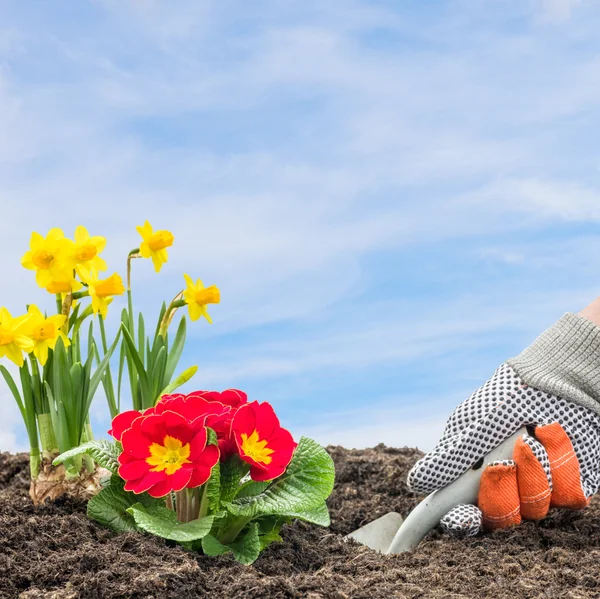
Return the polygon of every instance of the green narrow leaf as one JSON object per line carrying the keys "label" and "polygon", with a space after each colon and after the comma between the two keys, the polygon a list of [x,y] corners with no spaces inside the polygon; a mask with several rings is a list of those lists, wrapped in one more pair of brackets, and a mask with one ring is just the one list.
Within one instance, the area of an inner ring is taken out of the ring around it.
{"label": "green narrow leaf", "polygon": [[119,443],[101,439],[91,441],[69,450],[56,457],[52,464],[56,466],[78,455],[87,454],[93,457],[94,461],[114,474],[117,473],[119,466],[118,458],[122,450]]}
{"label": "green narrow leaf", "polygon": [[149,372],[150,378],[152,382],[152,392],[154,401],[157,399],[160,391],[163,387],[164,370],[166,366],[167,356],[167,351],[166,347],[162,346],[158,353],[154,362],[152,372]]}
{"label": "green narrow leaf", "polygon": [[164,378],[164,385],[168,385],[173,377],[176,368],[181,356],[185,344],[186,336],[186,317],[182,317],[179,325],[172,345],[169,349],[168,356]]}
{"label": "green narrow leaf", "polygon": [[[109,348],[107,352],[98,366],[93,376],[91,377],[88,391],[89,403],[90,405],[97,388],[101,381],[109,365],[110,359],[119,341],[120,333],[117,334],[113,343]],[[86,410],[86,416],[89,409],[89,405],[88,404],[88,410]]]}
{"label": "green narrow leaf", "polygon": [[230,552],[232,552],[236,560],[240,563],[246,565],[252,564],[259,556],[261,549],[261,545],[259,536],[257,523],[252,523],[248,528],[246,533],[240,536],[232,543],[225,545],[219,542],[216,538],[211,535],[205,536],[202,540],[202,547],[205,554],[211,556],[221,555]]}
{"label": "green narrow leaf", "polygon": [[160,327],[165,314],[167,309],[167,305],[166,302],[163,302],[161,308],[158,318],[156,327],[154,335],[154,339],[156,339],[159,335]]}
{"label": "green narrow leaf", "polygon": [[[142,390],[143,401],[151,401],[151,392],[149,380],[144,365],[141,360],[130,333],[127,328],[122,326],[121,330],[122,330],[124,340],[128,351],[127,354],[132,361],[138,375]],[[130,376],[133,376],[133,372],[130,372]]]}
{"label": "green narrow leaf", "polygon": [[283,516],[306,512],[318,507],[331,493],[333,487],[335,472],[332,459],[317,442],[302,436],[291,462],[283,475],[271,483],[265,491],[256,496],[239,498],[225,504],[228,511],[237,516],[254,517],[262,515],[279,515]]}
{"label": "green narrow leaf", "polygon": [[0,372],[5,380],[17,404],[22,416],[23,420],[26,421],[26,415],[25,408],[18,389],[11,375],[4,365],[0,365]]}
{"label": "green narrow leaf", "polygon": [[[158,396],[159,398],[165,395],[171,394],[178,388],[187,382],[197,373],[198,367],[194,365],[184,371],[179,375],[160,392]],[[165,375],[165,381],[167,380]]]}
{"label": "green narrow leaf", "polygon": [[140,503],[138,503],[128,508],[127,512],[132,515],[137,526],[149,533],[167,539],[182,543],[192,542],[202,538],[208,534],[212,527],[214,519],[212,515],[185,523],[178,522],[175,512],[163,506],[156,505],[150,507],[146,507]]}
{"label": "green narrow leaf", "polygon": [[144,343],[145,337],[145,327],[143,315],[140,311],[138,318],[138,350],[142,363],[146,362],[145,361]]}
{"label": "green narrow leaf", "polygon": [[73,327],[77,319],[81,305],[83,304],[79,303],[78,303],[72,311],[69,317],[69,318],[68,330],[70,331]]}

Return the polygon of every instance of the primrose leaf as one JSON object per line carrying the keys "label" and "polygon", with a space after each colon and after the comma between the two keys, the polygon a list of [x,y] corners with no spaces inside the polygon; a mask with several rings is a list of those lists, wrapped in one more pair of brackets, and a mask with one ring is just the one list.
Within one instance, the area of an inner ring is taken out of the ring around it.
{"label": "primrose leaf", "polygon": [[160,537],[182,543],[188,543],[202,538],[210,532],[213,524],[214,516],[209,516],[184,523],[178,522],[176,513],[162,505],[154,505],[147,507],[140,503],[136,503],[126,511],[133,516],[137,526],[147,532]]}
{"label": "primrose leaf", "polygon": [[114,474],[116,474],[119,467],[118,457],[122,451],[120,443],[113,442],[101,439],[91,441],[69,450],[61,454],[53,461],[53,465],[58,465],[78,455],[87,454],[91,456],[94,461]]}
{"label": "primrose leaf", "polygon": [[120,478],[113,476],[109,485],[102,489],[100,493],[92,498],[88,503],[87,510],[87,516],[117,533],[138,530],[133,517],[126,512],[132,505],[140,503],[148,506],[162,502],[145,494],[138,495],[124,490],[124,483]]}
{"label": "primrose leaf", "polygon": [[290,517],[300,519],[320,526],[327,527],[331,525],[330,516],[328,508],[324,501],[316,507],[306,510],[302,510],[295,512],[291,512],[285,515]]}
{"label": "primrose leaf", "polygon": [[261,493],[266,490],[270,483],[268,482],[254,481],[250,480],[242,484],[235,495],[236,499],[255,496]]}
{"label": "primrose leaf", "polygon": [[[225,507],[235,516],[253,517],[267,515],[274,515],[298,517],[307,516],[312,519],[311,511],[319,507],[331,493],[333,487],[335,472],[333,461],[324,449],[316,442],[303,436],[287,469],[280,477],[276,479],[262,492],[257,495],[246,497],[240,497],[225,503]],[[317,519],[324,521],[322,513]],[[300,513],[304,516],[295,516]]]}
{"label": "primrose leaf", "polygon": [[221,502],[229,502],[234,498],[240,487],[240,481],[249,472],[249,466],[239,458],[239,456],[234,455],[220,465],[221,491]]}
{"label": "primrose leaf", "polygon": [[208,507],[210,512],[215,512],[219,510],[220,506],[221,487],[220,466],[219,462],[212,468],[210,479],[206,482],[206,494],[208,502]]}
{"label": "primrose leaf", "polygon": [[259,528],[258,523],[252,523],[249,527],[244,535],[239,535],[237,539],[231,543],[225,545],[209,534],[202,539],[202,548],[205,554],[209,556],[213,556],[222,555],[231,551],[236,559],[239,563],[246,565],[252,564],[259,556],[261,549],[261,545],[258,530]]}

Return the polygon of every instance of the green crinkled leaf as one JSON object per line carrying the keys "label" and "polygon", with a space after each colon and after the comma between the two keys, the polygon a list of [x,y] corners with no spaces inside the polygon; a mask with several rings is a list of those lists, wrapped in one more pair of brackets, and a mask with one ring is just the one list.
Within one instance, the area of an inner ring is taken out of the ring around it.
{"label": "green crinkled leaf", "polygon": [[120,444],[116,442],[101,439],[88,442],[65,452],[60,455],[53,461],[53,465],[58,465],[74,457],[84,454],[90,455],[94,461],[114,474],[116,474],[119,467],[118,457],[122,451]]}
{"label": "green crinkled leaf", "polygon": [[204,537],[201,542],[202,548],[205,555],[210,556],[217,556],[225,554],[231,551],[229,547],[221,543],[213,536],[209,534]]}
{"label": "green crinkled leaf", "polygon": [[219,510],[221,501],[221,486],[220,467],[220,463],[218,462],[213,468],[209,479],[206,484],[206,495],[208,502],[208,508],[211,513]]}
{"label": "green crinkled leaf", "polygon": [[313,440],[302,437],[292,459],[286,471],[282,476],[275,480],[261,493],[254,496],[237,498],[232,501],[225,503],[225,507],[233,514],[237,516],[254,517],[264,515],[279,515],[283,516],[299,514],[306,514],[319,507],[332,492],[335,474],[334,464],[331,458],[321,446]]}
{"label": "green crinkled leaf", "polygon": [[259,527],[257,523],[253,523],[248,528],[244,534],[239,536],[234,542],[224,545],[211,535],[205,536],[202,540],[202,547],[205,554],[211,556],[222,555],[231,551],[236,559],[239,563],[246,565],[252,564],[259,556],[261,549],[261,545],[259,535]]}
{"label": "green crinkled leaf", "polygon": [[279,533],[281,528],[289,519],[285,517],[270,516],[261,518],[258,522],[259,526],[259,534],[261,550],[263,550],[271,544],[275,542],[282,542],[282,539]]}
{"label": "green crinkled leaf", "polygon": [[329,527],[331,522],[328,508],[325,502],[322,503],[314,508],[286,514],[288,517],[297,518],[320,526]]}
{"label": "green crinkled leaf", "polygon": [[209,516],[185,523],[180,523],[177,519],[176,513],[164,506],[155,505],[147,507],[139,503],[128,508],[127,512],[132,515],[138,527],[151,534],[167,539],[182,543],[188,543],[202,538],[210,532],[213,524],[214,516]]}
{"label": "green crinkled leaf", "polygon": [[116,532],[124,532],[138,530],[133,517],[126,511],[133,505],[139,503],[148,506],[162,503],[161,500],[155,499],[144,493],[139,495],[123,490],[124,483],[120,478],[113,476],[109,485],[102,489],[100,493],[92,498],[88,503],[87,510],[87,515],[92,519]]}
{"label": "green crinkled leaf", "polygon": [[207,445],[218,445],[218,438],[216,433],[212,428],[208,427],[207,428]]}
{"label": "green crinkled leaf", "polygon": [[266,482],[254,481],[251,480],[244,483],[239,487],[237,492],[235,496],[236,499],[240,498],[251,497],[255,496],[261,493],[266,490],[270,483]]}
{"label": "green crinkled leaf", "polygon": [[240,481],[249,472],[249,466],[235,455],[220,465],[221,491],[221,502],[230,502],[236,495],[240,486]]}

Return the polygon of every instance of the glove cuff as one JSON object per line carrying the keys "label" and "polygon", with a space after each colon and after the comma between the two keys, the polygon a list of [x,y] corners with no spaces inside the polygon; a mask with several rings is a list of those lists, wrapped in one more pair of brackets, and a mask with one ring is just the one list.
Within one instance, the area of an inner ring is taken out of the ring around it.
{"label": "glove cuff", "polygon": [[508,360],[508,365],[512,367],[526,384],[552,394],[569,400],[600,414],[600,328],[590,321],[574,313],[567,313],[554,325],[537,338],[534,343],[517,356]]}

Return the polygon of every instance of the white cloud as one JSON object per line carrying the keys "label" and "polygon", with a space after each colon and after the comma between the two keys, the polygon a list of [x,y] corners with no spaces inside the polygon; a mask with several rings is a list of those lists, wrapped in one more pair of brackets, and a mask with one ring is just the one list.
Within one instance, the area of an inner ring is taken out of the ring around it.
{"label": "white cloud", "polygon": [[555,21],[564,21],[569,19],[573,11],[581,4],[581,0],[540,0],[543,15],[550,20]]}
{"label": "white cloud", "polygon": [[391,447],[416,447],[424,451],[431,451],[439,439],[446,423],[446,419],[437,417],[432,418],[406,419],[402,411],[390,412],[383,414],[372,414],[370,410],[365,410],[354,423],[350,423],[326,416],[322,418],[329,421],[329,425],[299,429],[296,437],[304,435],[314,439],[324,445],[340,445],[350,449],[354,448],[359,449],[370,447],[383,443]]}
{"label": "white cloud", "polygon": [[[263,324],[316,321],[353,294],[360,295],[368,281],[367,259],[382,254],[402,265],[413,260],[413,250],[433,241],[487,239],[488,255],[517,265],[523,253],[506,249],[503,238],[526,229],[530,234],[556,222],[598,222],[597,155],[579,140],[595,130],[594,116],[600,102],[598,52],[576,53],[569,44],[585,39],[593,47],[596,37],[573,18],[558,40],[541,27],[515,34],[506,24],[522,7],[506,2],[491,16],[474,2],[460,3],[450,18],[376,8],[365,2],[235,4],[230,2],[180,2],[175,10],[158,2],[105,2],[89,5],[97,14],[93,31],[89,22],[62,22],[60,35],[51,14],[42,27],[36,19],[0,13],[0,208],[0,234],[4,248],[0,278],[13,284],[4,287],[1,302],[17,312],[25,302],[45,299],[18,263],[31,231],[58,225],[70,231],[81,222],[109,238],[108,260],[122,271],[123,255],[138,242],[134,227],[145,218],[177,234],[169,266],[156,278],[148,263],[135,263],[136,299],[143,308],[155,303],[157,288],[170,298],[180,287],[184,270],[222,287],[223,303],[214,309],[214,328],[193,328],[192,337],[220,336]],[[325,368],[344,370],[405,361],[455,348],[473,335],[492,335],[507,323],[501,302],[489,309],[488,290],[474,283],[471,289],[456,291],[457,306],[433,318],[429,314],[451,303],[439,296],[388,310],[379,320],[350,313],[323,332],[294,333],[285,343],[276,335],[209,364],[205,377],[215,382],[312,372]],[[511,305],[516,327],[524,306],[549,290],[543,286],[538,293],[520,294]],[[575,2],[546,2],[548,12],[565,18]],[[559,290],[554,295],[568,305],[579,292]],[[364,308],[367,314],[382,307],[369,299]],[[581,183],[581,170],[591,174]]]}

